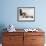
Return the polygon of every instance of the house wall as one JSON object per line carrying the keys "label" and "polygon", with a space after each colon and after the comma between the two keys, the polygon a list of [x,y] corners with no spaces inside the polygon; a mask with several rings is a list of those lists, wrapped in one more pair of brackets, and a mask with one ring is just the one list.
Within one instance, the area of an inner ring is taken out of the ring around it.
{"label": "house wall", "polygon": [[[46,20],[45,22],[46,18],[46,7],[45,3],[46,5],[46,0],[1,0],[0,3],[1,1],[0,5],[1,4],[0,8],[1,7],[0,22],[0,26],[2,23],[2,26],[6,26],[10,24],[12,24],[17,28],[27,28],[31,27],[29,28],[34,27],[32,28],[41,27],[46,28]],[[17,7],[35,7],[35,22],[18,22],[17,19]]]}

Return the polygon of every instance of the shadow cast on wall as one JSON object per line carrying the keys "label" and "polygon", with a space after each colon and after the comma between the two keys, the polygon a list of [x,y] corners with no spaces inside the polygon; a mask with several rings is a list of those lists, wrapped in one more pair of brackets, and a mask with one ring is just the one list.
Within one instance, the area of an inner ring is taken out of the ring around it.
{"label": "shadow cast on wall", "polygon": [[6,32],[6,28],[4,24],[0,24],[0,43],[2,43],[3,33],[4,32]]}

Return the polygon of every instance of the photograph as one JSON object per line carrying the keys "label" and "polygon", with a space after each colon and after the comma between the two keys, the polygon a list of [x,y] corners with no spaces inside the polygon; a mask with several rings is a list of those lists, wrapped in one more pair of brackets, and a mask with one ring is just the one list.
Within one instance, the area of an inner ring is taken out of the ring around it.
{"label": "photograph", "polygon": [[17,14],[17,20],[20,21],[34,21],[35,19],[35,7],[18,7],[17,11],[18,9]]}

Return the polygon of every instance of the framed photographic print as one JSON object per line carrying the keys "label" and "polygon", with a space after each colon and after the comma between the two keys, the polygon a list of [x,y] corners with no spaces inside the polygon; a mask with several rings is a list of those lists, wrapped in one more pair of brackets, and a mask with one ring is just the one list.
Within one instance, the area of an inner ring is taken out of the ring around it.
{"label": "framed photographic print", "polygon": [[19,21],[23,21],[27,22],[30,21],[28,22],[35,21],[35,7],[18,7],[17,10],[17,20]]}

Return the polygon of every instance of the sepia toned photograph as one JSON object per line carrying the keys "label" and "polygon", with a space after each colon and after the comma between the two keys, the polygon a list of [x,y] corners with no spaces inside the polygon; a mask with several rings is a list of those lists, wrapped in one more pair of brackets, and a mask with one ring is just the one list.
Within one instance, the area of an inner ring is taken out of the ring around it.
{"label": "sepia toned photograph", "polygon": [[20,21],[35,21],[35,7],[18,7],[17,12],[17,20]]}

